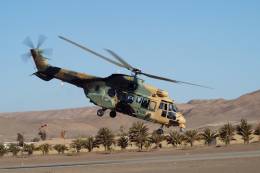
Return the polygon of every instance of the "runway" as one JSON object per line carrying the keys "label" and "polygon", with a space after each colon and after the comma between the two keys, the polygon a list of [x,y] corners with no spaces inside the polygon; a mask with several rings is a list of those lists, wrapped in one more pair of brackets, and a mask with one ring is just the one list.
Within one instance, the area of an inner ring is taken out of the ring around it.
{"label": "runway", "polygon": [[[238,168],[242,166],[242,168],[238,169],[232,169],[237,171],[236,173],[240,171],[244,168],[248,166],[252,168],[252,170],[259,170],[260,165],[260,150],[255,150],[253,151],[248,151],[212,153],[195,154],[175,155],[166,155],[144,156],[139,156],[135,158],[131,158],[113,159],[89,160],[82,161],[78,162],[65,162],[61,163],[41,164],[28,164],[16,166],[0,166],[0,173],[11,172],[31,172],[43,172],[47,170],[50,172],[66,172],[68,171],[83,172],[87,170],[95,172],[98,172],[106,170],[105,172],[120,172],[123,168],[124,172],[139,172],[138,170],[145,172],[153,171],[157,170],[162,172],[166,170],[166,172],[170,171],[174,169],[179,169],[184,168],[185,171],[185,164],[188,169],[193,165],[199,164],[196,169],[201,169],[208,168],[211,164],[213,167],[220,164],[224,167],[236,166],[234,168]],[[241,164],[233,165],[236,163],[243,163],[246,165]],[[259,164],[254,164],[255,162]],[[252,166],[252,164],[256,166]]]}

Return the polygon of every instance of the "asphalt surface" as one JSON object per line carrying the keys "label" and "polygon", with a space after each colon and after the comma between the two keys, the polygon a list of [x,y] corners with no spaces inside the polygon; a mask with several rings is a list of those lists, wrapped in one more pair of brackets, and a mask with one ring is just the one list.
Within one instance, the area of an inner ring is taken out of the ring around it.
{"label": "asphalt surface", "polygon": [[[57,163],[47,164],[31,164],[15,166],[10,166],[6,167],[4,166],[0,166],[0,173],[11,172],[13,171],[18,172],[46,172],[50,173],[55,172],[65,172],[72,168],[76,172],[80,172],[89,168],[95,170],[90,172],[99,172],[99,170],[105,169],[110,167],[110,170],[116,169],[112,172],[117,172],[117,167],[119,170],[123,168],[128,168],[134,170],[131,172],[139,172],[132,169],[135,168],[137,170],[136,164],[140,166],[140,171],[143,172],[149,171],[141,167],[146,165],[147,167],[153,169],[154,165],[159,165],[155,168],[162,166],[164,169],[168,167],[170,169],[166,169],[166,172],[170,171],[174,168],[177,169],[176,165],[183,165],[184,169],[186,163],[189,169],[191,163],[204,163],[204,169],[212,163],[214,167],[217,165],[213,163],[217,163],[221,165],[224,170],[224,167],[235,166],[234,164],[239,163],[245,163],[250,168],[252,168],[251,172],[255,170],[259,170],[260,164],[260,150],[255,150],[253,151],[230,152],[195,154],[189,154],[181,155],[173,156],[175,155],[151,156],[142,156],[135,158],[127,158],[107,160],[105,159],[92,161],[72,162]],[[247,166],[239,164],[237,166],[238,170],[235,172],[239,172],[239,166],[243,168]],[[230,161],[233,161],[232,165],[229,164]],[[254,164],[254,162],[258,162],[259,164]],[[254,165],[256,166],[254,170]]]}

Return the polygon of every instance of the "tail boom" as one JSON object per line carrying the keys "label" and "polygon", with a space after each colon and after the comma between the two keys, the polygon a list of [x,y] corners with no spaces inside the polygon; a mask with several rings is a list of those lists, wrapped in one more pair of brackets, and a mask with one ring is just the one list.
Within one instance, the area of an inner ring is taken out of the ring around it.
{"label": "tail boom", "polygon": [[39,50],[35,49],[32,49],[31,52],[32,56],[38,71],[33,74],[35,75],[41,79],[47,81],[51,80],[54,78],[61,80],[61,81],[69,83],[75,85],[79,87],[84,87],[84,86],[86,83],[87,82],[97,78],[97,77],[85,74],[86,73],[79,73],[74,71],[63,69],[62,68],[49,65],[47,59],[42,56]]}

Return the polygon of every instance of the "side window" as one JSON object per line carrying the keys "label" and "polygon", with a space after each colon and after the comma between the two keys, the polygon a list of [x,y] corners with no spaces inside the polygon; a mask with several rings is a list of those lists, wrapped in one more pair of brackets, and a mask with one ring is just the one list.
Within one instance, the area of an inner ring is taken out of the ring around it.
{"label": "side window", "polygon": [[144,97],[141,104],[141,108],[142,107],[147,109],[149,105],[150,101],[149,99],[145,98]]}
{"label": "side window", "polygon": [[163,109],[164,105],[163,101],[162,103],[161,101],[159,108],[159,109]]}
{"label": "side window", "polygon": [[129,104],[133,103],[134,99],[134,96],[132,95],[128,95],[127,98],[127,103],[131,103]]}
{"label": "side window", "polygon": [[136,102],[140,104],[142,102],[142,98],[138,96],[136,98]]}
{"label": "side window", "polygon": [[164,110],[167,111],[167,108],[168,104],[166,102],[164,105]]}
{"label": "side window", "polygon": [[150,101],[149,108],[149,110],[154,111],[155,111],[156,106],[156,102],[152,101]]}
{"label": "side window", "polygon": [[162,109],[167,111],[168,104],[165,102],[161,102],[159,106],[159,109]]}

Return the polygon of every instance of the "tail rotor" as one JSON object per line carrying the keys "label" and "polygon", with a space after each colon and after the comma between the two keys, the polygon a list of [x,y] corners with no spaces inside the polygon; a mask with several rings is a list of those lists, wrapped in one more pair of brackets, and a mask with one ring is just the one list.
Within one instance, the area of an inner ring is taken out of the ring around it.
{"label": "tail rotor", "polygon": [[[31,52],[32,49],[36,50],[36,51],[42,55],[43,55],[43,57],[47,56],[51,56],[53,53],[53,49],[49,48],[41,49],[43,48],[41,48],[43,44],[44,44],[47,39],[47,37],[43,35],[39,35],[38,40],[36,46],[35,45],[32,40],[29,36],[26,37],[22,43],[26,46],[30,48],[30,51],[25,53],[21,55],[23,61],[28,61],[28,59],[30,59],[32,55]],[[48,59],[47,57],[46,59]]]}

